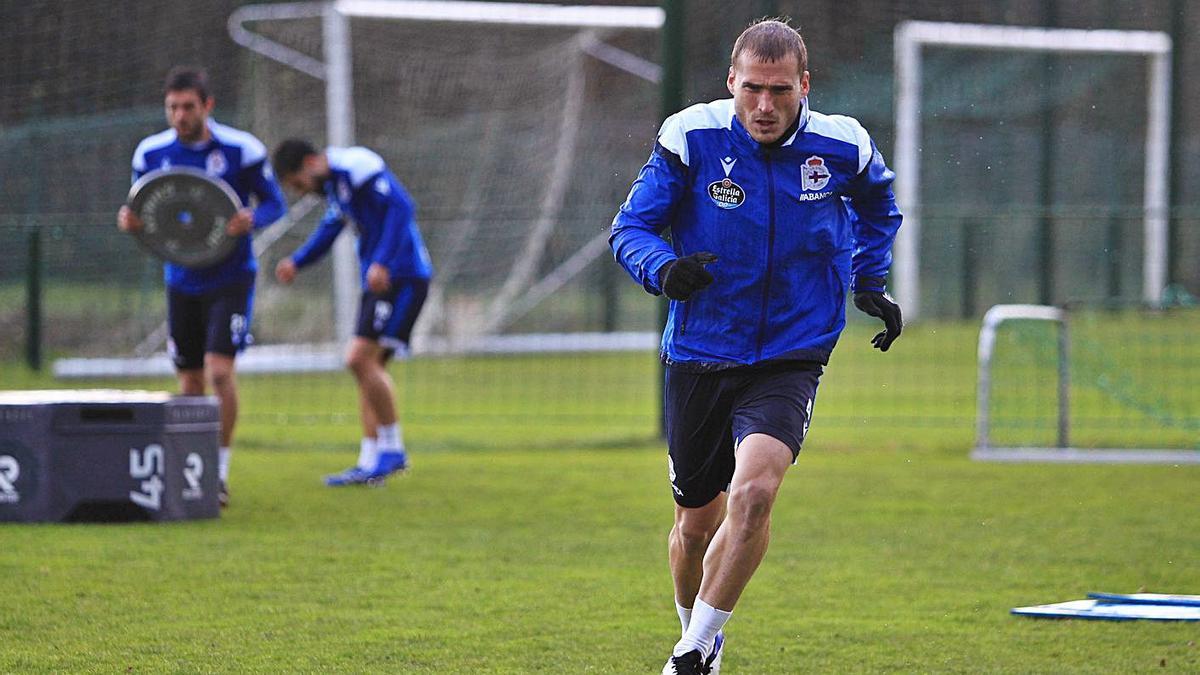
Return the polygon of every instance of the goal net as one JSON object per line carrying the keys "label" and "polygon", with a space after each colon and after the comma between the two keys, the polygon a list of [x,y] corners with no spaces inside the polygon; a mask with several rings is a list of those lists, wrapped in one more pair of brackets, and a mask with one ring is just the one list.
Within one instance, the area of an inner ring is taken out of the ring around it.
{"label": "goal net", "polygon": [[1200,463],[1200,371],[1191,333],[1200,327],[1200,311],[1195,307],[1178,307],[1162,311],[1128,310],[1079,306],[1067,310],[1047,306],[1001,305],[987,311],[980,331],[976,459],[1004,461],[1055,461]]}

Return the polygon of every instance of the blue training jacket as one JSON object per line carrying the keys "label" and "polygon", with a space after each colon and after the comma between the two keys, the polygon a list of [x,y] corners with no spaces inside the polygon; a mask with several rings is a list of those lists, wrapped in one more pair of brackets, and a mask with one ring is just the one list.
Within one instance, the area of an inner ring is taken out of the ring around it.
{"label": "blue training jacket", "polygon": [[[187,166],[203,169],[210,175],[224,180],[238,195],[243,205],[249,205],[251,195],[256,196],[259,202],[254,212],[253,225],[255,230],[267,227],[287,212],[286,201],[268,163],[265,146],[251,134],[219,123],[209,117],[210,140],[195,146],[180,142],[174,129],[169,129],[145,138],[136,148],[132,162],[134,182],[149,171],[174,166]],[[186,293],[201,294],[238,282],[253,283],[257,270],[250,236],[242,237],[234,252],[219,264],[207,268],[191,269],[171,263],[164,263],[164,276],[167,286]]]}
{"label": "blue training jacket", "polygon": [[[810,111],[805,98],[795,133],[775,148],[756,143],[735,116],[732,98],[694,105],[668,118],[661,127],[655,148],[614,220],[610,240],[617,261],[651,294],[661,294],[659,274],[665,262],[704,250],[716,254],[718,262],[706,266],[716,280],[685,302],[672,301],[660,348],[666,363],[700,369],[715,369],[774,360],[808,360],[826,364],[844,326],[847,290],[881,290],[891,261],[891,246],[902,219],[891,187],[894,177],[863,127],[853,118]],[[670,244],[660,235],[670,229]]]}
{"label": "blue training jacket", "polygon": [[429,280],[433,273],[432,263],[415,221],[415,209],[412,199],[378,154],[364,147],[329,148],[325,151],[331,173],[325,185],[328,208],[322,221],[310,237],[292,257],[297,267],[303,267],[317,261],[328,251],[343,228],[348,215],[355,223],[359,236],[358,250],[362,288],[366,290],[366,274],[371,264],[378,263],[387,267],[393,280],[404,278]]}

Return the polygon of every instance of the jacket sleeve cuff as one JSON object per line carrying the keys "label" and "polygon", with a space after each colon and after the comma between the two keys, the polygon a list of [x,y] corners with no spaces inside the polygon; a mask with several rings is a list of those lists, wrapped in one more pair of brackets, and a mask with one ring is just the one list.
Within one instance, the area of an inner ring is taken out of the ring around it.
{"label": "jacket sleeve cuff", "polygon": [[664,256],[659,259],[651,263],[647,267],[647,273],[643,282],[644,289],[649,293],[656,296],[662,295],[661,282],[660,277],[664,266],[674,258],[670,256]]}
{"label": "jacket sleeve cuff", "polygon": [[855,275],[852,282],[851,287],[852,292],[886,292],[886,277]]}

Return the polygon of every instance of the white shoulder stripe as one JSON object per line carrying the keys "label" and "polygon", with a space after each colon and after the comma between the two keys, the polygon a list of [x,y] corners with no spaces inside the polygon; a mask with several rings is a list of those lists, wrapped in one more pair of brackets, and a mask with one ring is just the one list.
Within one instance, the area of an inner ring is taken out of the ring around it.
{"label": "white shoulder stripe", "polygon": [[660,129],[657,141],[665,148],[680,157],[684,165],[689,165],[687,133],[699,129],[728,129],[732,127],[734,112],[732,99],[723,99],[707,103],[695,104],[667,118]]}
{"label": "white shoulder stripe", "polygon": [[386,168],[384,160],[376,153],[364,147],[356,146],[345,148],[330,147],[325,150],[331,167],[347,172],[350,176],[352,187],[356,189]]}
{"label": "white shoulder stripe", "polygon": [[175,141],[177,136],[176,132],[172,127],[165,130],[147,137],[141,141],[135,150],[132,161],[132,166],[135,171],[143,172],[147,170],[145,155],[152,151],[169,145]]}
{"label": "white shoulder stripe", "polygon": [[250,166],[266,159],[266,149],[263,143],[250,133],[221,124],[210,118],[209,127],[213,135],[223,144],[238,146],[242,149],[242,167]]}
{"label": "white shoulder stripe", "polygon": [[841,115],[827,115],[810,110],[810,116],[805,131],[848,143],[856,146],[858,150],[858,172],[862,171],[870,161],[872,154],[871,140],[868,133],[856,119]]}

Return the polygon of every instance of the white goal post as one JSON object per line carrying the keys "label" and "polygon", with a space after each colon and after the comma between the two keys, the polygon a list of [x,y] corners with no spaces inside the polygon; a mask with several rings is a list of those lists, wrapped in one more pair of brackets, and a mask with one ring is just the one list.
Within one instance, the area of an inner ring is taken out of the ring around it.
{"label": "white goal post", "polygon": [[897,296],[908,320],[920,317],[919,249],[921,218],[920,189],[922,47],[929,46],[964,49],[1020,51],[1070,54],[1075,53],[1142,55],[1149,57],[1144,173],[1144,240],[1142,300],[1149,306],[1160,307],[1167,280],[1169,195],[1168,180],[1170,104],[1171,39],[1166,33],[1141,31],[1060,29],[916,21],[900,22],[895,29],[894,46],[896,95],[895,142],[896,196],[905,217],[897,236],[894,275]]}

